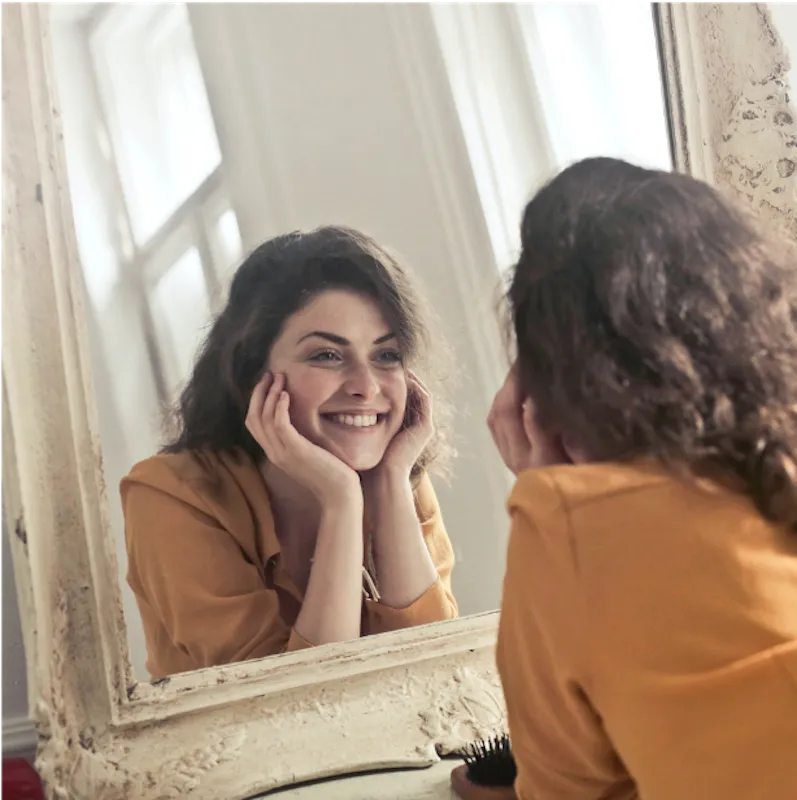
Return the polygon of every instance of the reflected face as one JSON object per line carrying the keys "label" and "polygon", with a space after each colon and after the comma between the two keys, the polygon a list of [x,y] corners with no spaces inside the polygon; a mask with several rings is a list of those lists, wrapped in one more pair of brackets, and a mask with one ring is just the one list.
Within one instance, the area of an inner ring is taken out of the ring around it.
{"label": "reflected face", "polygon": [[287,319],[272,349],[268,368],[273,374],[285,374],[290,398],[290,418],[298,432],[315,444],[334,454],[351,468],[362,473],[379,465],[389,443],[401,428],[407,403],[407,383],[403,360],[394,332],[390,330],[377,304],[369,297],[347,290],[328,290],[319,294],[306,306]]}

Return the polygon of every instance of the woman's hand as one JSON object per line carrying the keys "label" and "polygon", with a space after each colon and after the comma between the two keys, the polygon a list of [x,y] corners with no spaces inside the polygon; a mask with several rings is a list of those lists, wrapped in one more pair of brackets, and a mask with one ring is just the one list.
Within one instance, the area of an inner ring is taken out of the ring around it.
{"label": "woman's hand", "polygon": [[523,398],[518,378],[517,364],[515,362],[510,369],[503,385],[496,395],[487,419],[487,423],[500,454],[507,467],[516,475],[527,469],[572,462],[562,444],[561,437],[544,432],[538,422],[536,413],[530,398]]}
{"label": "woman's hand", "polygon": [[263,449],[269,462],[273,464],[309,490],[322,504],[337,503],[350,492],[361,493],[358,474],[335,456],[302,436],[291,423],[289,413],[290,397],[285,389],[286,383],[285,377],[279,373],[275,378],[268,372],[253,390],[245,423],[250,433]]}
{"label": "woman's hand", "polygon": [[408,384],[406,422],[404,427],[394,436],[376,470],[387,468],[387,470],[404,473],[408,477],[413,467],[434,434],[434,427],[432,409],[432,399],[429,392],[420,380],[411,370],[407,374]]}

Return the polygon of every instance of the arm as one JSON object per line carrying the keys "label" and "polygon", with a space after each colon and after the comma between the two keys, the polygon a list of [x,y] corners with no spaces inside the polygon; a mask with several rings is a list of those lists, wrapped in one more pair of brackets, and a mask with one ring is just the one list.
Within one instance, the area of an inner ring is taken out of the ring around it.
{"label": "arm", "polygon": [[[619,759],[584,689],[587,633],[582,627],[583,613],[563,510],[551,506],[555,499],[537,494],[541,505],[548,506],[544,533],[524,507],[511,506],[512,524],[499,629],[498,664],[507,707],[510,736],[519,774],[514,788],[520,800],[559,798],[563,800],[636,800],[637,789]],[[521,480],[534,480],[528,472]]]}
{"label": "arm", "polygon": [[341,497],[336,505],[328,504],[323,508],[313,562],[303,604],[294,627],[303,640],[316,645],[359,638],[361,625],[363,542],[361,533],[363,513],[361,496],[351,500]]}
{"label": "arm", "polygon": [[374,533],[374,557],[381,602],[366,601],[368,633],[378,633],[453,618],[458,612],[450,588],[450,575],[454,560],[451,545],[442,523],[439,507],[428,477],[423,475],[414,493],[410,481],[411,470],[434,432],[431,396],[417,376],[408,370],[408,401],[414,408],[403,428],[390,443],[380,464],[362,479],[367,505],[373,511]]}
{"label": "arm", "polygon": [[[412,500],[412,530],[425,551],[424,558],[430,559],[434,573],[432,581],[421,594],[404,606],[394,606],[382,595],[379,602],[366,600],[367,622],[367,633],[380,633],[455,618],[458,612],[457,605],[451,589],[451,575],[454,563],[454,553],[443,523],[438,503],[429,476],[423,474],[413,494],[411,488],[409,493]],[[378,585],[381,593],[383,580],[380,564],[384,560],[375,553]]]}
{"label": "arm", "polygon": [[268,372],[253,390],[246,422],[247,428],[263,449],[270,463],[311,492],[321,507],[321,516],[312,566],[302,607],[294,627],[304,643],[322,644],[359,638],[361,626],[363,543],[362,538],[363,496],[358,475],[335,456],[310,442],[293,427],[289,414],[290,400],[284,375],[272,376]]}
{"label": "arm", "polygon": [[404,471],[387,469],[378,473],[367,485],[368,503],[373,507],[375,524],[373,544],[377,583],[382,603],[393,608],[406,608],[428,590],[438,580],[438,574],[427,546],[417,514],[412,486]]}

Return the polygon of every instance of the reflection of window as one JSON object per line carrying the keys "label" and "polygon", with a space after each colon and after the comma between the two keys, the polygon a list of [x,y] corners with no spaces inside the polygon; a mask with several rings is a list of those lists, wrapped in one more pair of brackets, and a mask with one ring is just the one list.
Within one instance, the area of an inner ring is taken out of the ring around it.
{"label": "reflection of window", "polygon": [[121,5],[101,19],[91,35],[90,46],[132,227],[137,244],[144,244],[168,218],[219,166],[221,157],[189,24],[185,4],[153,5]]}
{"label": "reflection of window", "polygon": [[433,18],[499,268],[503,270],[515,262],[520,246],[518,221],[529,196],[559,170],[578,159],[600,155],[620,157],[649,167],[671,169],[670,147],[651,4],[533,2],[529,3],[432,3]]}
{"label": "reflection of window", "polygon": [[669,170],[672,166],[653,12],[651,4],[568,4],[544,3],[518,4],[517,11],[526,57],[536,81],[558,168],[586,157],[601,155],[623,158],[647,167]]}
{"label": "reflection of window", "polygon": [[184,375],[190,374],[194,358],[201,340],[201,335],[210,315],[209,300],[198,251],[193,246],[181,256],[159,280],[153,289],[151,307],[158,340],[169,345],[164,351],[173,361],[162,364],[168,374]]}
{"label": "reflection of window", "polygon": [[109,205],[119,210],[118,258],[131,286],[138,287],[146,327],[149,333],[151,357],[162,401],[169,401],[190,372],[198,342],[220,300],[221,289],[241,255],[241,239],[221,173],[221,155],[185,3],[99,5],[85,32],[99,104],[100,141],[116,176]]}

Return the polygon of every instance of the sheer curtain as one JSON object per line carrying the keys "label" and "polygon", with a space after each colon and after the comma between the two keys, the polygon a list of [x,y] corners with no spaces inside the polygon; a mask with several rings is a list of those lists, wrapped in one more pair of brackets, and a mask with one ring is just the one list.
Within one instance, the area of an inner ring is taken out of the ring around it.
{"label": "sheer curtain", "polygon": [[648,4],[553,3],[433,5],[435,23],[487,220],[499,270],[512,265],[519,247],[518,223],[523,206],[536,189],[566,165],[585,157],[601,155],[620,157],[647,167],[671,169],[671,157],[652,6]]}

